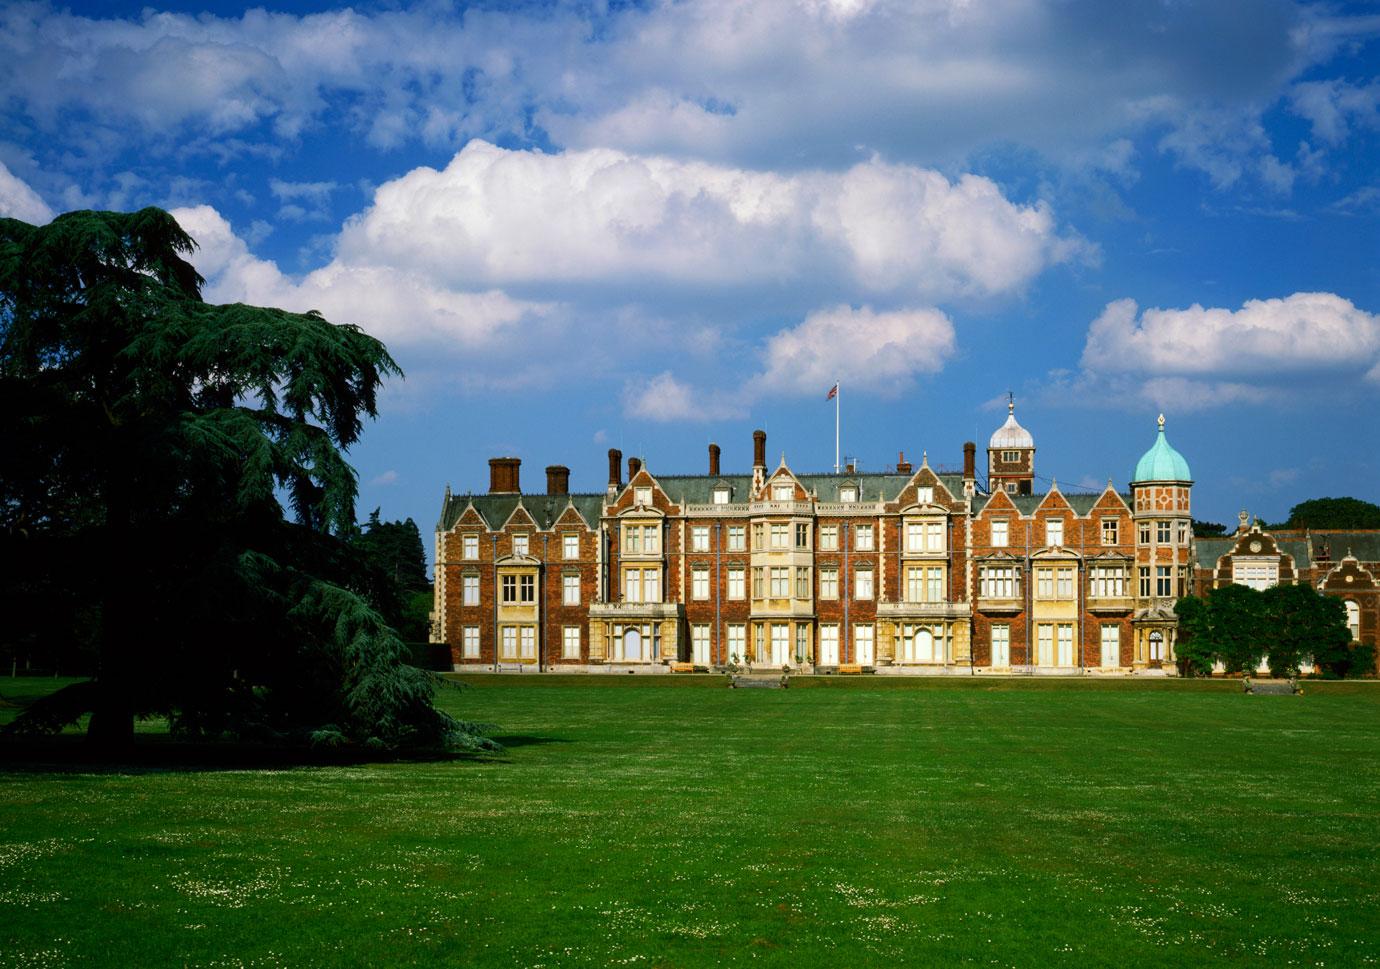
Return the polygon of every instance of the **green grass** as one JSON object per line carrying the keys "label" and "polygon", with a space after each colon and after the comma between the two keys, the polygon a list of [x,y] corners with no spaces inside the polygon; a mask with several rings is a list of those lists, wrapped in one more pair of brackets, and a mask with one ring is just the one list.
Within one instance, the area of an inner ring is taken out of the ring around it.
{"label": "green grass", "polygon": [[830,966],[1369,966],[1380,957],[1380,684],[1310,684],[1304,697],[1244,697],[1235,683],[830,679],[783,691],[730,691],[709,677],[474,678],[475,689],[443,692],[441,701],[460,715],[500,723],[509,750],[494,760],[256,770],[0,768],[0,965],[289,965],[668,966],[733,965]]}

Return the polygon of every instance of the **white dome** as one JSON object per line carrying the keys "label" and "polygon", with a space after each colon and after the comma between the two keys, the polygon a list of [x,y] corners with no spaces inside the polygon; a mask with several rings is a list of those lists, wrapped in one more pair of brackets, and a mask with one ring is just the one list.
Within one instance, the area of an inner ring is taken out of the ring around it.
{"label": "white dome", "polygon": [[991,437],[989,443],[989,449],[1031,449],[1035,447],[1032,436],[1016,420],[1014,416],[1014,402],[1008,404],[1009,411],[1007,420]]}

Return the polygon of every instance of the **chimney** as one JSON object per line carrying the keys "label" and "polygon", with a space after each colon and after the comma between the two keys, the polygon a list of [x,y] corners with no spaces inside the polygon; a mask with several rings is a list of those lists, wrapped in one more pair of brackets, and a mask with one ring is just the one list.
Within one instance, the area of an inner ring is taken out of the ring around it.
{"label": "chimney", "polygon": [[911,464],[904,459],[904,451],[898,452],[898,460],[895,471],[899,474],[909,475],[913,469]]}
{"label": "chimney", "polygon": [[569,476],[570,472],[568,467],[556,465],[546,467],[547,483],[547,495],[568,495]]}
{"label": "chimney", "polygon": [[754,450],[754,468],[765,468],[766,464],[766,434],[764,430],[758,429],[753,432]]}
{"label": "chimney", "polygon": [[851,475],[856,474],[856,461],[850,461],[846,466],[847,473]]}
{"label": "chimney", "polygon": [[512,457],[490,458],[490,482],[489,493],[520,493],[520,471],[521,459]]}
{"label": "chimney", "polygon": [[642,469],[642,459],[635,457],[629,457],[627,462],[628,466],[628,472],[629,482]]}
{"label": "chimney", "polygon": [[708,448],[709,460],[709,475],[718,477],[720,474],[720,447],[715,443],[711,443]]}
{"label": "chimney", "polygon": [[611,448],[608,452],[608,461],[609,473],[608,486],[611,491],[620,490],[622,486],[621,473],[621,465],[622,453],[619,449]]}
{"label": "chimney", "polygon": [[966,479],[975,479],[975,459],[976,445],[973,441],[964,442],[963,449],[964,458],[963,467],[963,477]]}

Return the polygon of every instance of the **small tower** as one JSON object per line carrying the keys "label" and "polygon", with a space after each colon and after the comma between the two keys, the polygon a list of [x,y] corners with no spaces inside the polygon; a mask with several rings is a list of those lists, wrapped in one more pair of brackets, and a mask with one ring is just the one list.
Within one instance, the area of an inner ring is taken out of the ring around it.
{"label": "small tower", "polygon": [[1034,472],[1033,465],[1035,446],[1031,434],[1017,422],[1014,416],[1014,398],[1008,401],[1008,419],[990,438],[988,449],[988,478],[990,491],[1003,490],[1010,494],[1032,494]]}
{"label": "small tower", "polygon": [[1133,619],[1136,641],[1135,663],[1138,667],[1167,668],[1173,659],[1173,645],[1177,630],[1177,617],[1173,610],[1174,602],[1191,591],[1191,548],[1192,544],[1191,487],[1193,483],[1187,460],[1167,442],[1164,414],[1158,416],[1158,434],[1154,445],[1139,459],[1130,485],[1136,534],[1134,589],[1137,606]]}

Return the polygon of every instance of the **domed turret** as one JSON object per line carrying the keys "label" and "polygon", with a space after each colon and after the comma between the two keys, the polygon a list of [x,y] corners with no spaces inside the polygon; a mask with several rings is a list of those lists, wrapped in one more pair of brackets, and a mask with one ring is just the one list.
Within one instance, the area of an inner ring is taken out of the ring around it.
{"label": "domed turret", "polygon": [[1032,435],[1015,420],[1014,413],[1014,399],[1008,402],[1008,417],[1005,423],[990,437],[988,450],[989,462],[988,478],[990,490],[994,492],[1000,490],[1015,494],[1030,494],[1033,486],[1033,458],[1035,447]]}
{"label": "domed turret", "polygon": [[1165,433],[1165,419],[1162,413],[1158,418],[1158,434],[1156,442],[1138,461],[1132,481],[1137,482],[1166,481],[1192,481],[1192,476],[1186,459],[1168,443]]}

